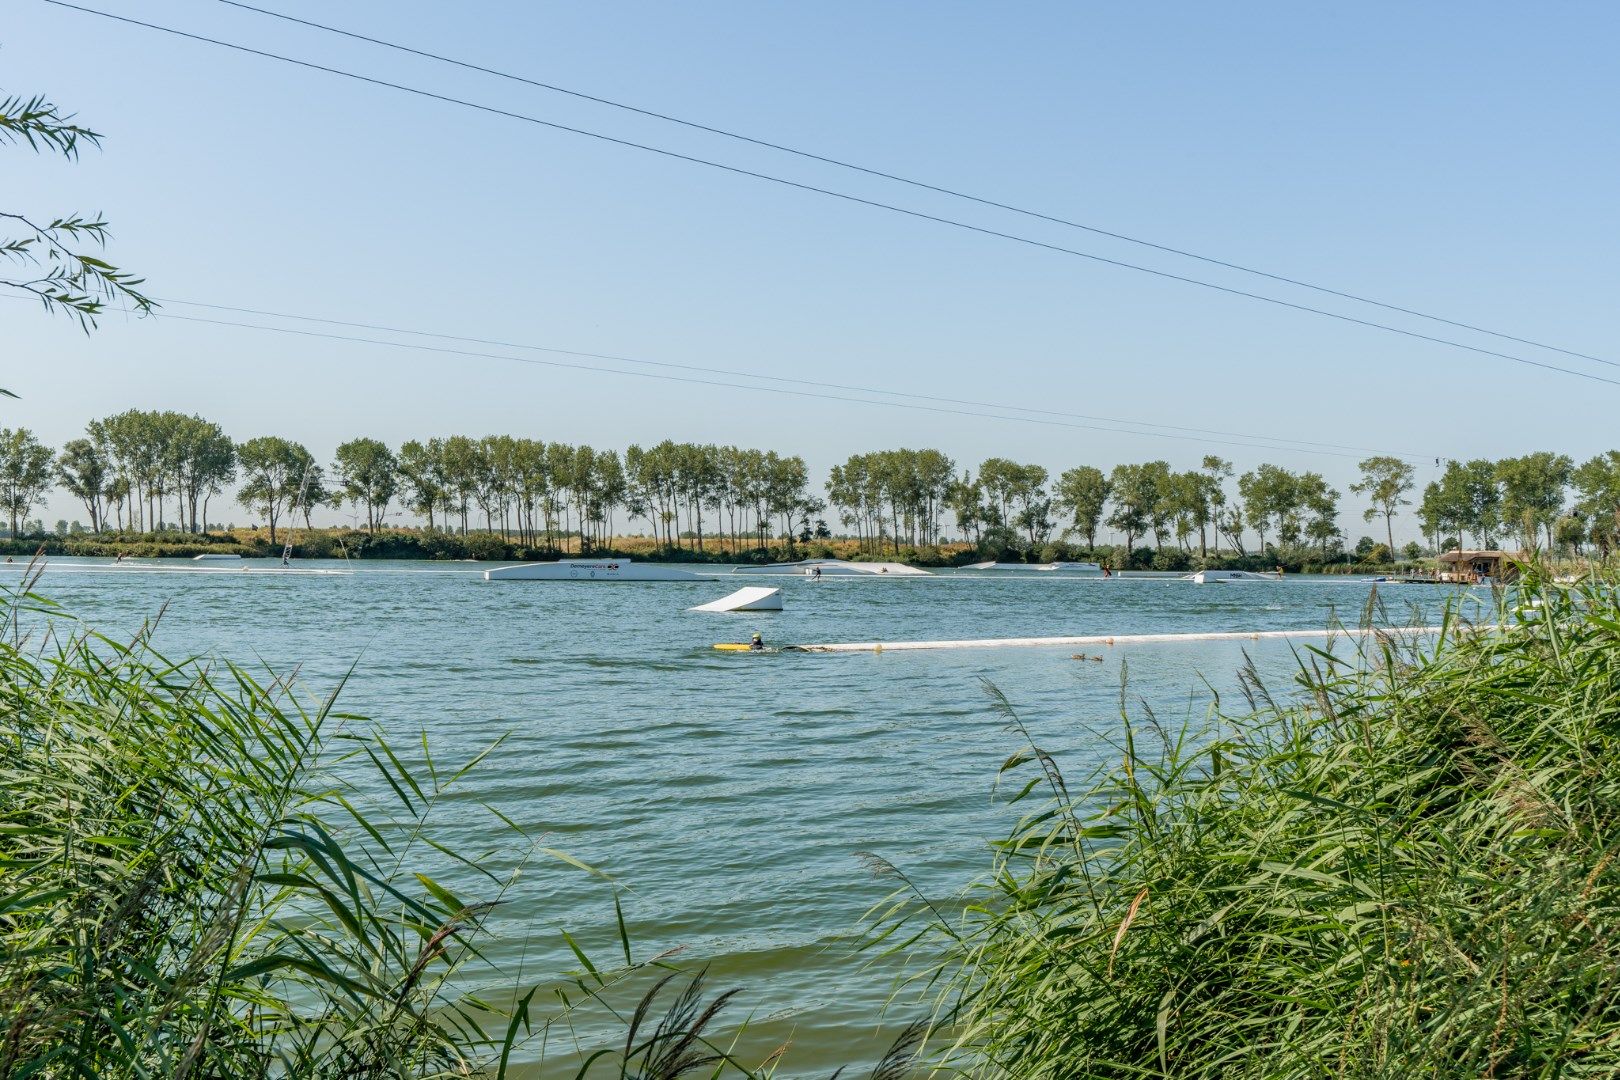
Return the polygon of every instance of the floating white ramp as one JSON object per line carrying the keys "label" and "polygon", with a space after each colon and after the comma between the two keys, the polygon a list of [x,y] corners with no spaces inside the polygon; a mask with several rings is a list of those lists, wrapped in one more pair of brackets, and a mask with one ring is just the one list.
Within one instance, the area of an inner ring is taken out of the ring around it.
{"label": "floating white ramp", "polygon": [[891,562],[853,562],[836,559],[808,559],[793,562],[748,566],[739,566],[733,569],[734,574],[814,576],[841,576],[932,576],[930,572],[907,564]]}
{"label": "floating white ramp", "polygon": [[732,612],[777,611],[783,610],[782,592],[780,588],[757,587],[745,587],[727,596],[709,603],[692,607],[688,610],[706,612]]}
{"label": "floating white ramp", "polygon": [[1055,562],[1043,564],[1011,563],[988,561],[965,566],[961,569],[973,571],[1013,571],[1059,573],[1101,574],[1101,564],[1090,562]]}
{"label": "floating white ramp", "polygon": [[796,651],[817,652],[874,652],[1025,647],[1056,647],[1196,642],[1200,641],[1316,638],[1413,635],[1417,636],[1441,633],[1441,627],[1397,627],[1380,629],[1342,628],[1327,630],[1290,630],[1081,636],[844,643],[789,646]]}
{"label": "floating white ramp", "polygon": [[485,581],[537,580],[548,581],[716,581],[713,575],[700,575],[667,567],[633,563],[631,559],[564,559],[551,562],[526,564],[492,569],[484,572]]}
{"label": "floating white ramp", "polygon": [[1281,580],[1281,575],[1277,573],[1267,573],[1238,570],[1201,570],[1184,579],[1200,584],[1265,581]]}

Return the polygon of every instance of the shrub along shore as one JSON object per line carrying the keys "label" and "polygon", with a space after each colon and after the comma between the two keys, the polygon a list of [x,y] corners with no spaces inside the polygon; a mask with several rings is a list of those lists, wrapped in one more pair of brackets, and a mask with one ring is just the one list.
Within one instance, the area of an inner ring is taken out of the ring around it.
{"label": "shrub along shore", "polygon": [[644,536],[617,536],[589,545],[576,535],[538,546],[514,542],[496,532],[472,531],[465,534],[426,528],[357,529],[330,527],[281,532],[273,543],[266,529],[239,529],[204,532],[76,533],[0,538],[0,555],[20,556],[36,554],[91,557],[186,558],[205,553],[235,554],[251,558],[279,557],[289,538],[296,558],[510,561],[548,560],[563,557],[614,557],[673,563],[753,564],[812,558],[891,561],[932,568],[962,566],[985,560],[1039,564],[1060,561],[1098,562],[1117,570],[1154,570],[1180,572],[1208,569],[1335,573],[1390,572],[1423,567],[1423,560],[1395,559],[1384,544],[1371,545],[1362,556],[1348,551],[1325,561],[1315,549],[1297,548],[1242,554],[1213,550],[1205,557],[1179,549],[1105,545],[1086,547],[1068,543],[1047,543],[1035,548],[993,536],[976,544],[955,542],[882,548],[854,538],[752,541],[740,546],[734,538],[683,539],[678,547]]}

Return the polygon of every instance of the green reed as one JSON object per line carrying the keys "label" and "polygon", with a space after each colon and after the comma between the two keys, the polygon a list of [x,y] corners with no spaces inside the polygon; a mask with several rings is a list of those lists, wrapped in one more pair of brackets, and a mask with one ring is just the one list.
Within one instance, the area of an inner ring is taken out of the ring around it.
{"label": "green reed", "polygon": [[1005,764],[1018,801],[1036,806],[997,847],[993,873],[948,913],[902,898],[881,925],[890,949],[928,958],[917,970],[935,1000],[934,1060],[954,1072],[1025,1078],[1595,1077],[1620,1075],[1620,604],[1612,582],[1569,586],[1530,580],[1496,626],[1469,628],[1452,619],[1440,640],[1418,647],[1383,638],[1351,655],[1319,648],[1300,653],[1299,694],[1275,702],[1250,678],[1252,711],[1179,732],[1126,716],[1117,760],[1071,792],[1053,758],[1032,743]]}
{"label": "green reed", "polygon": [[[478,956],[471,938],[511,881],[486,876],[479,900],[464,899],[412,865],[431,845],[431,811],[459,774],[409,768],[381,736],[332,711],[332,700],[306,711],[283,681],[260,682],[237,666],[169,662],[141,635],[126,643],[87,631],[60,636],[61,614],[35,596],[18,596],[5,607],[10,640],[0,647],[0,1076],[460,1075],[477,1066],[501,1040],[483,1030],[489,1010],[449,987],[450,976]],[[367,770],[398,797],[396,805],[362,810],[340,775]],[[35,648],[20,633],[18,616],[47,615]],[[475,859],[439,849],[442,860],[478,876]]]}
{"label": "green reed", "polygon": [[[538,841],[490,806],[487,850],[458,850],[441,841],[444,812],[466,825],[467,803],[453,789],[495,746],[452,768],[436,761],[428,745],[397,748],[363,719],[334,710],[338,687],[318,707],[305,709],[290,677],[262,680],[227,662],[170,661],[153,647],[150,624],[128,642],[85,630],[37,593],[32,573],[21,589],[0,597],[0,1078],[572,1076],[624,1080],[770,1076],[787,1048],[749,1064],[734,1052],[744,1024],[725,1031],[719,1021],[734,992],[708,994],[701,974],[681,970],[668,953],[636,961],[621,913],[613,961],[597,962],[565,932],[580,968],[570,973],[512,971],[485,958],[496,908],[520,931],[533,920],[514,886],[535,855],[595,871]],[[922,1029],[908,1029],[870,1076],[896,1080],[905,1073]]]}

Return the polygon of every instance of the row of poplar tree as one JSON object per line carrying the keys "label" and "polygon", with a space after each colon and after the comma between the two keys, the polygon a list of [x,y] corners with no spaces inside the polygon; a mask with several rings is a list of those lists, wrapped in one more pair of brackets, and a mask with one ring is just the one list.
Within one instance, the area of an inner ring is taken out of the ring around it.
{"label": "row of poplar tree", "polygon": [[[993,457],[966,471],[939,449],[899,449],[856,454],[831,469],[822,494],[813,493],[804,459],[771,451],[667,441],[620,452],[512,436],[450,437],[407,441],[396,449],[375,438],[357,438],[339,445],[330,463],[318,461],[302,444],[275,435],[235,442],[217,423],[171,411],[131,410],[87,424],[86,433],[53,452],[25,429],[0,429],[0,498],[13,530],[54,486],[81,500],[94,530],[206,529],[212,500],[228,495],[276,529],[323,506],[350,506],[372,532],[407,510],[432,527],[465,532],[478,527],[530,546],[554,546],[563,535],[600,545],[613,535],[617,516],[645,521],[660,544],[702,547],[706,536],[734,549],[775,536],[826,537],[829,508],[848,533],[873,549],[940,543],[947,519],[966,541],[1038,546],[1057,536],[1076,537],[1092,548],[1105,525],[1122,536],[1128,550],[1143,539],[1207,555],[1212,543],[1242,555],[1250,532],[1266,545],[1308,546],[1329,555],[1342,541],[1338,492],[1318,473],[1265,464],[1239,475],[1222,457],[1205,456],[1197,469],[1178,471],[1163,461],[1068,469],[1054,477],[1042,466]],[[1606,552],[1613,543],[1620,502],[1620,450],[1581,463],[1549,451],[1495,461],[1448,462],[1415,502],[1419,524],[1436,547],[1466,535],[1487,548],[1504,536],[1526,545],[1592,542]],[[1393,520],[1414,504],[1415,469],[1399,458],[1376,456],[1363,461],[1353,490],[1364,498],[1367,521],[1381,516],[1393,551]]]}

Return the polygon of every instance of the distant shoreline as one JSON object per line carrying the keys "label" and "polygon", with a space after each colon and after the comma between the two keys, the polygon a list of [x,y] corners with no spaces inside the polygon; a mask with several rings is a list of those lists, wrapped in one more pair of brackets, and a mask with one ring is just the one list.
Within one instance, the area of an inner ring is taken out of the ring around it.
{"label": "distant shoreline", "polygon": [[35,555],[84,557],[189,558],[202,554],[240,555],[245,558],[277,558],[290,538],[295,558],[504,562],[541,561],[584,555],[694,564],[755,564],[811,558],[891,561],[932,568],[957,567],[992,558],[1004,562],[1091,561],[1120,570],[1157,570],[1185,572],[1208,568],[1272,571],[1281,566],[1287,573],[1386,573],[1419,568],[1420,562],[1357,562],[1352,555],[1330,563],[1298,558],[1296,554],[1211,552],[1207,558],[1176,548],[1136,547],[1128,556],[1123,547],[1086,548],[1057,543],[1029,553],[1014,551],[991,552],[961,541],[922,546],[864,543],[855,539],[771,540],[764,544],[726,537],[705,537],[700,549],[693,537],[677,547],[664,546],[647,537],[620,537],[582,551],[577,535],[553,546],[521,544],[491,532],[453,533],[424,529],[361,530],[331,527],[279,531],[273,544],[266,529],[217,530],[206,533],[88,533],[0,539],[0,553],[15,558]]}

